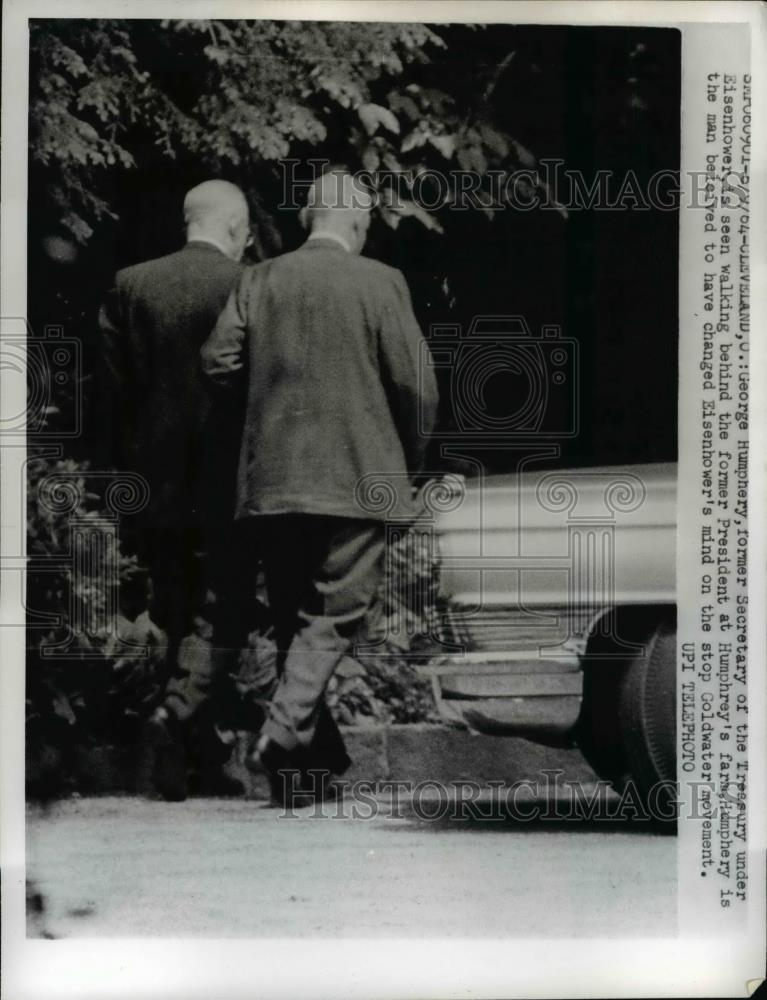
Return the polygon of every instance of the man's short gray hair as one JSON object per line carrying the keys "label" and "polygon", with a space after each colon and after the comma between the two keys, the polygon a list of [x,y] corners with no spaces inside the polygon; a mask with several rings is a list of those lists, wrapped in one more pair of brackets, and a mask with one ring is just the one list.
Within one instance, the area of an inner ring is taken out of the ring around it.
{"label": "man's short gray hair", "polygon": [[200,226],[212,221],[241,214],[246,217],[248,213],[247,199],[241,189],[231,182],[215,179],[203,182],[187,192],[184,201],[184,221],[187,226]]}
{"label": "man's short gray hair", "polygon": [[313,182],[309,190],[306,205],[302,211],[302,221],[307,228],[311,228],[317,220],[339,210],[354,210],[369,211],[374,205],[374,194],[360,179],[347,170],[339,169],[325,172]]}

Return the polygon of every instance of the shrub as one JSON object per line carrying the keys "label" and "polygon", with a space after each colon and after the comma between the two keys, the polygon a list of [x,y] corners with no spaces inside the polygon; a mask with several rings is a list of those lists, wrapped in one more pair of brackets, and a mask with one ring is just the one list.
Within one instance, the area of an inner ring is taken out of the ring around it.
{"label": "shrub", "polygon": [[[432,636],[436,634],[438,618],[438,561],[432,542],[433,534],[417,523],[406,531],[392,532],[387,549],[385,572],[378,601],[370,614],[365,637],[354,657],[344,656],[329,684],[326,697],[332,713],[340,724],[359,725],[436,721],[436,711],[430,682],[418,673],[417,666],[430,657]],[[271,638],[254,631],[241,657],[238,685],[243,694],[258,697],[268,690],[276,675],[276,648]]]}
{"label": "shrub", "polygon": [[[119,479],[91,471],[87,463],[35,457],[28,466],[27,696],[26,700],[29,778],[41,789],[75,771],[77,749],[105,743],[132,744],[140,722],[161,698],[165,679],[165,636],[152,622],[146,610],[149,580],[135,557],[122,552],[116,514],[109,511]],[[429,682],[418,674],[417,665],[429,656],[429,636],[434,632],[437,615],[437,561],[429,532],[418,524],[390,538],[380,599],[370,617],[366,644],[356,659],[344,658],[326,693],[329,705],[339,723],[354,725],[420,722],[434,720],[435,710]],[[254,631],[241,658],[240,693],[261,695],[275,671],[276,650],[270,638]]]}
{"label": "shrub", "polygon": [[433,721],[436,713],[430,682],[418,673],[417,666],[429,657],[431,637],[436,633],[438,614],[438,560],[434,544],[435,535],[426,522],[418,521],[406,530],[392,533],[387,546],[385,570],[378,606],[371,613],[368,629],[370,645],[360,651],[357,661],[343,660],[329,686],[328,702],[338,721],[350,724],[365,724],[369,722],[404,723]]}
{"label": "shrub", "polygon": [[30,785],[43,787],[65,780],[65,773],[74,769],[73,757],[78,747],[128,739],[135,733],[136,723],[160,694],[163,676],[164,638],[145,613],[128,619],[119,607],[120,591],[140,587],[145,577],[135,558],[122,553],[115,514],[106,513],[104,497],[119,483],[114,478],[92,472],[87,463],[34,457],[27,467],[27,550],[29,559],[26,594],[27,609],[26,704],[28,766]]}

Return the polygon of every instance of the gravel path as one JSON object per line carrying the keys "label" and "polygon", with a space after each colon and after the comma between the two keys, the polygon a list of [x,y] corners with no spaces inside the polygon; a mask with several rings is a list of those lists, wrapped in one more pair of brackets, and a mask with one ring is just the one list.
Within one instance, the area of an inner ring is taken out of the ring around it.
{"label": "gravel path", "polygon": [[[189,937],[330,936],[469,937],[673,935],[676,916],[676,839],[624,823],[425,820],[410,813],[398,819],[385,814],[369,819],[339,816],[335,808],[301,810],[291,818],[259,801],[197,799],[178,804],[115,797],[64,801],[44,815],[30,809],[28,824],[28,872],[47,899],[43,928],[57,937],[160,936]],[[40,923],[30,926],[30,934],[40,933]]]}

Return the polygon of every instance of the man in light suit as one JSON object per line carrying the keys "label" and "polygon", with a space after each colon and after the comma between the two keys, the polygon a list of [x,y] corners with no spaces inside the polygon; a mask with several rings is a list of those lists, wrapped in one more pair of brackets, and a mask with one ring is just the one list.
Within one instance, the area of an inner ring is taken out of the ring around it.
{"label": "man in light suit", "polygon": [[[359,255],[366,241],[372,196],[346,172],[330,172],[315,182],[304,215],[310,236],[300,249],[246,270],[201,353],[205,372],[230,392],[244,379],[247,397],[237,480],[236,517],[243,535],[242,552],[261,555],[282,658],[280,675],[257,746],[256,757],[271,778],[273,797],[284,800],[290,795],[281,779],[303,773],[308,765],[340,774],[345,755],[309,756],[323,710],[325,688],[340,660],[352,647],[380,584],[387,513],[407,518],[413,514],[410,479],[421,467],[436,411],[437,393],[431,366],[420,364],[424,341],[413,312],[407,284],[400,271]],[[384,483],[393,499],[387,511],[365,502],[364,495],[372,481]]]}
{"label": "man in light suit", "polygon": [[[188,637],[207,588],[215,585],[200,558],[210,536],[210,520],[224,524],[232,519],[236,455],[227,460],[225,434],[216,445],[217,467],[213,473],[203,453],[212,432],[208,424],[212,416],[226,424],[220,409],[212,415],[207,383],[200,372],[199,352],[243,271],[242,257],[250,236],[249,211],[245,196],[235,184],[211,179],[188,191],[183,205],[187,244],[178,252],[120,270],[101,311],[102,350],[106,369],[103,385],[109,404],[101,409],[112,418],[106,431],[112,464],[140,472],[150,487],[150,502],[134,527],[139,556],[149,571],[153,590],[149,610],[151,619],[168,634],[167,670],[171,676],[165,698],[150,724],[158,751],[157,787],[167,799],[186,797],[186,762],[181,727],[210,709],[217,681],[210,657],[201,644],[191,646]],[[206,731],[217,748],[211,719]]]}

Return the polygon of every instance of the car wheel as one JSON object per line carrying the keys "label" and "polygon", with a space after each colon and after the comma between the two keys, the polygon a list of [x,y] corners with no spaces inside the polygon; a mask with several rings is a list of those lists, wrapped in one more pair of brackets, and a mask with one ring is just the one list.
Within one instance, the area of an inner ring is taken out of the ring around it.
{"label": "car wheel", "polygon": [[628,663],[620,687],[618,718],[622,743],[630,775],[634,780],[643,802],[662,819],[671,819],[675,794],[672,784],[676,779],[676,629],[672,623],[660,623],[645,641],[643,652]]}
{"label": "car wheel", "polygon": [[629,764],[622,738],[619,714],[622,686],[627,666],[614,661],[608,662],[596,660],[591,663],[587,663],[584,670],[582,707],[576,730],[576,741],[582,753],[599,778],[607,780],[620,787],[628,776]]}

